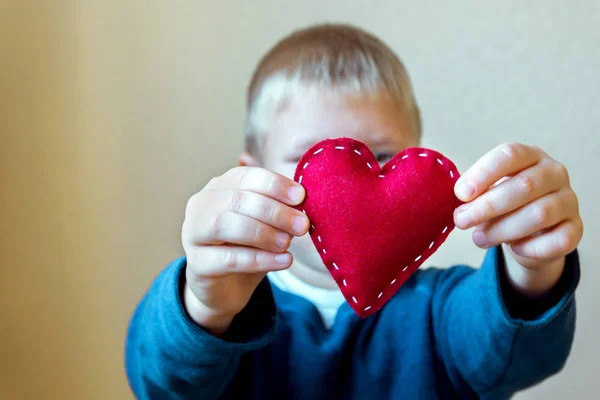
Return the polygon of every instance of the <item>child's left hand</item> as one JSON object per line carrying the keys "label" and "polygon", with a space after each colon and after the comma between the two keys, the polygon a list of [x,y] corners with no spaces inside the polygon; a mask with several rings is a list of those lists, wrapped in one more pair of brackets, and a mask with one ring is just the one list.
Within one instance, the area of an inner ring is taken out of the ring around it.
{"label": "child's left hand", "polygon": [[516,143],[508,143],[497,147],[478,160],[456,183],[455,192],[458,198],[467,203],[457,208],[454,218],[456,226],[461,229],[476,227],[472,237],[475,244],[483,248],[506,244],[510,253],[521,268],[520,272],[507,259],[509,277],[522,291],[537,294],[549,289],[555,284],[563,270],[565,257],[577,247],[583,235],[583,224],[580,217],[577,197],[570,185],[568,173],[565,167],[538,148]]}

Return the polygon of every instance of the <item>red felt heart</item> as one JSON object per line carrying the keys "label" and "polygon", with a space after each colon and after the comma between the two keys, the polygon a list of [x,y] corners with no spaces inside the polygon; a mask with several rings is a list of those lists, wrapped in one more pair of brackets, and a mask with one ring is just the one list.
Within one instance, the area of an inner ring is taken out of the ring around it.
{"label": "red felt heart", "polygon": [[315,145],[301,158],[295,173],[295,180],[306,188],[306,199],[298,208],[306,213],[311,221],[310,236],[325,265],[339,286],[348,303],[359,316],[367,317],[382,307],[398,290],[401,286],[439,247],[454,228],[453,211],[461,203],[454,195],[453,188],[459,173],[451,161],[436,151],[423,148],[409,148],[398,154],[381,168],[366,144],[347,138],[325,140]]}

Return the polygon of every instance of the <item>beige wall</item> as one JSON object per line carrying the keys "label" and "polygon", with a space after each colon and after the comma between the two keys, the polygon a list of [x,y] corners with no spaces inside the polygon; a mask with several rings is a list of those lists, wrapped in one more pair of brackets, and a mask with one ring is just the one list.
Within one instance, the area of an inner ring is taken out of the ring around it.
{"label": "beige wall", "polygon": [[[596,0],[550,1],[539,3],[512,1],[462,1],[460,7],[433,0],[414,2],[392,0],[375,2],[310,0],[290,2],[264,1],[30,1],[0,1],[0,175],[1,179],[0,304],[0,399],[131,399],[124,375],[122,348],[129,314],[155,275],[173,258],[181,254],[179,232],[185,199],[215,174],[233,165],[241,144],[244,87],[254,62],[275,39],[299,25],[326,20],[354,22],[380,35],[398,51],[411,71],[425,119],[426,144],[447,153],[464,170],[488,149],[502,141],[517,140],[540,145],[570,167],[574,186],[580,195],[587,230],[581,248],[584,271],[580,289],[578,330],[572,356],[561,376],[517,397],[524,399],[595,398],[600,365],[599,318],[600,249],[593,244],[600,234],[600,211],[596,208],[599,182],[595,172],[600,144],[599,82],[600,3]],[[468,233],[456,233],[430,262],[440,265],[461,261],[478,263],[483,255],[470,243]]]}

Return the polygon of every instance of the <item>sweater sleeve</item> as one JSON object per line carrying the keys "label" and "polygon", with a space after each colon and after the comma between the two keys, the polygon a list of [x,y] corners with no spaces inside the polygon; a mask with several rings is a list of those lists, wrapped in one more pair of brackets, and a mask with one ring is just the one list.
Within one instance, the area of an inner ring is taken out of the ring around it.
{"label": "sweater sleeve", "polygon": [[219,338],[211,335],[193,322],[187,314],[182,303],[181,291],[186,262],[184,257],[175,261],[159,275],[137,307],[131,319],[125,346],[125,363],[130,386],[138,399],[215,399],[221,396],[235,377],[242,355],[267,345],[275,334],[276,309],[270,284],[266,278],[259,284],[247,306],[234,320],[230,328],[223,337]]}
{"label": "sweater sleeve", "polygon": [[439,274],[432,304],[433,329],[438,355],[457,391],[466,385],[482,399],[503,399],[511,397],[515,392],[532,386],[561,370],[571,350],[575,327],[575,307],[574,292],[579,282],[580,271],[577,251],[567,256],[564,272],[555,288],[541,301],[530,303],[519,297],[505,285],[502,249],[495,248],[489,250],[480,269],[476,271],[466,267],[458,267],[446,270]]}

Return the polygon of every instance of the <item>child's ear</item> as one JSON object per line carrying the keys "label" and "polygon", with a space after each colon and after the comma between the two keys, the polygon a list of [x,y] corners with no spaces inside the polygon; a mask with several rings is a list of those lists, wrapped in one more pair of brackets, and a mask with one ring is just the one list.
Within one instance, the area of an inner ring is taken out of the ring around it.
{"label": "child's ear", "polygon": [[256,157],[247,152],[242,152],[239,157],[238,161],[238,165],[240,166],[244,166],[255,167],[260,165]]}

